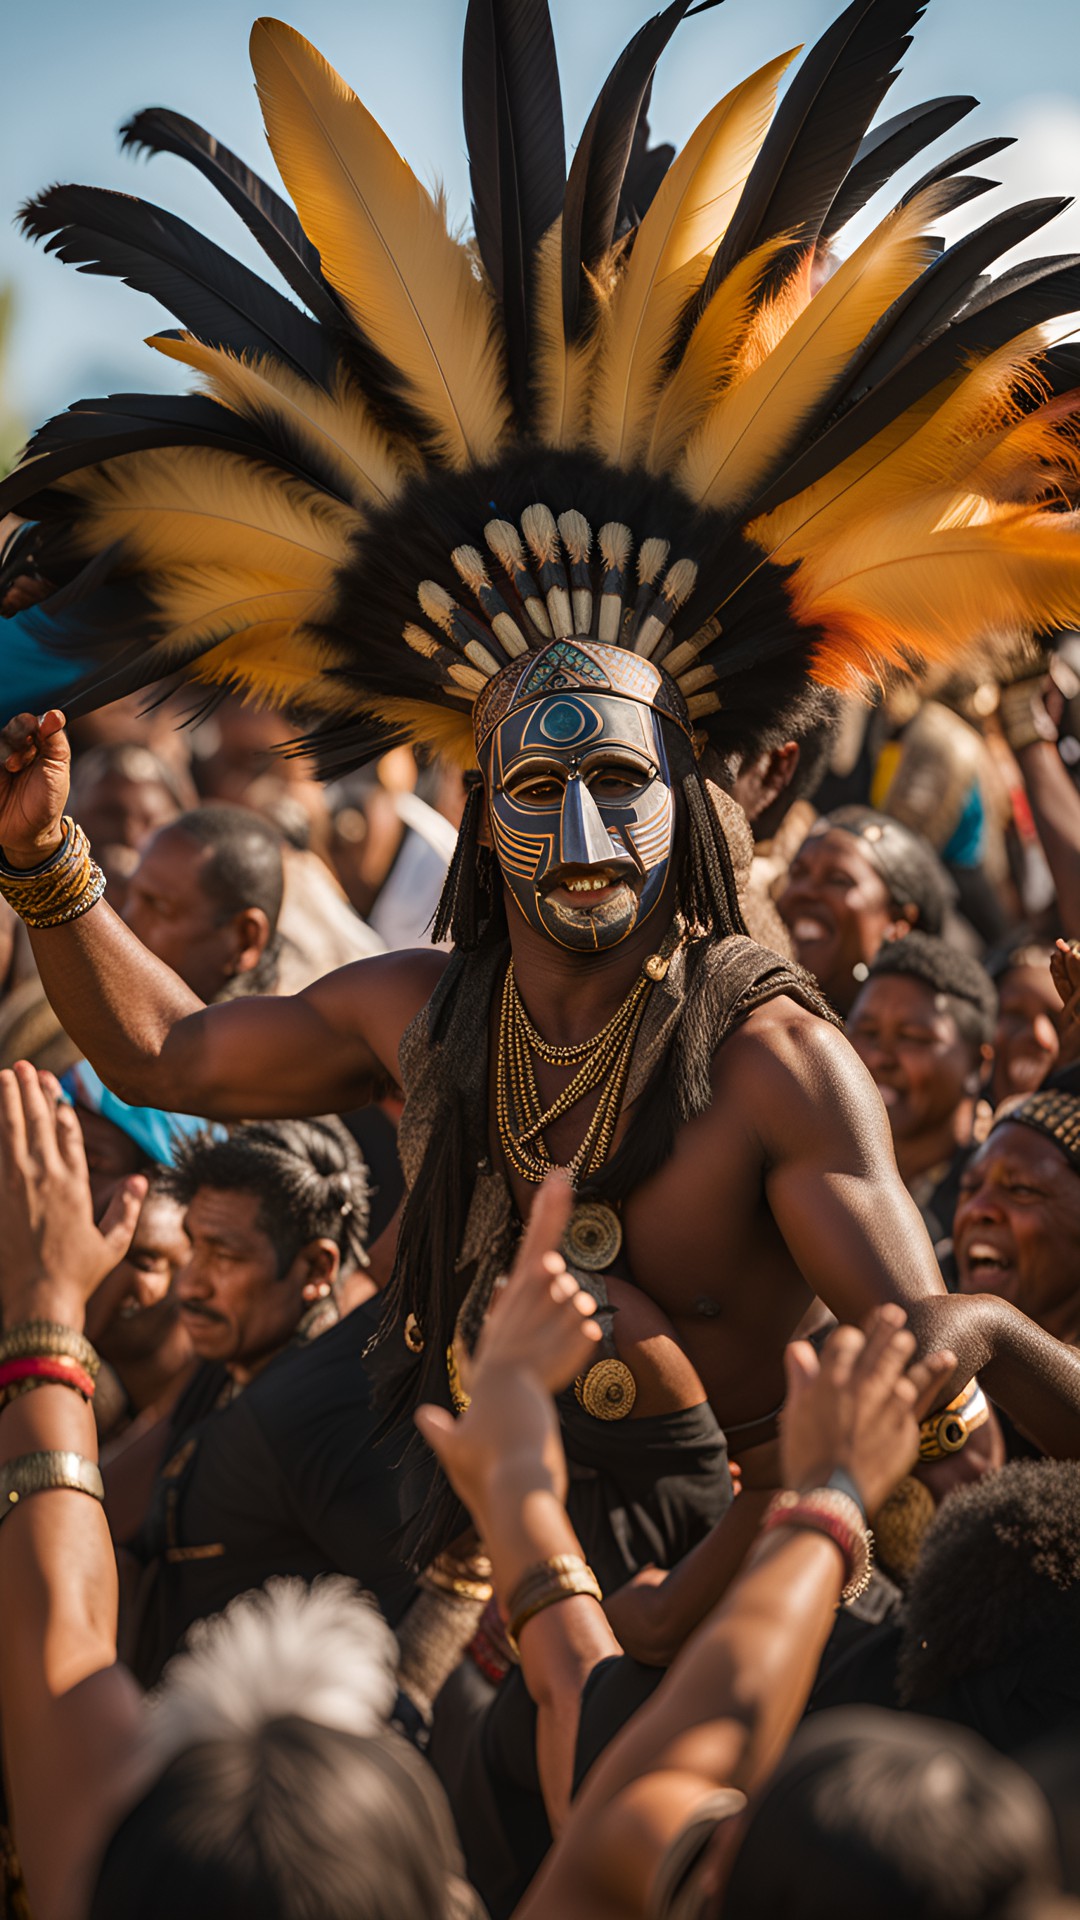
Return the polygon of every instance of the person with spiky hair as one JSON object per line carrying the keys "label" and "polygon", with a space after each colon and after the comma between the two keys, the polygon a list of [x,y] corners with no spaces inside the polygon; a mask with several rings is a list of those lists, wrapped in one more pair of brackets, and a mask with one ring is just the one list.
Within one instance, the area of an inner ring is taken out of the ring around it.
{"label": "person with spiky hair", "polygon": [[[997,1299],[949,1300],[895,1165],[880,1100],[811,980],[747,936],[718,791],[701,774],[705,749],[745,765],[808,685],[861,689],[923,661],[961,666],[987,634],[1080,619],[1080,550],[1059,477],[1076,469],[1074,363],[1034,351],[1038,323],[1080,305],[1080,275],[1067,255],[983,283],[987,264],[1047,221],[1058,202],[1014,208],[940,253],[936,223],[989,184],[961,170],[1003,143],[991,140],[938,162],[825,278],[813,264],[882,183],[964,115],[970,100],[933,101],[869,129],[923,8],[921,0],[851,0],[774,106],[789,54],[733,88],[646,193],[623,194],[657,60],[690,6],[675,0],[638,32],[610,71],[568,172],[558,71],[546,0],[473,0],[465,24],[464,98],[476,245],[464,244],[356,96],[299,33],[258,20],[250,45],[267,135],[296,210],[194,122],[155,108],[128,124],[127,145],[182,155],[210,178],[259,239],[306,312],[163,209],[82,187],[55,186],[23,210],[23,227],[64,256],[163,296],[181,325],[151,344],[205,383],[199,395],[90,401],[40,430],[0,501],[36,524],[20,550],[57,592],[14,615],[16,638],[82,661],[72,712],[174,672],[292,709],[324,774],[344,773],[403,741],[444,753],[470,776],[470,795],[434,931],[455,953],[382,956],[331,976],[295,998],[208,1008],[143,950],[109,908],[85,837],[65,815],[68,753],[60,710],[12,722],[0,784],[0,890],[30,925],[41,975],[76,1040],[120,1092],[223,1118],[349,1110],[397,1079],[407,1094],[400,1143],[409,1188],[382,1334],[411,1356],[402,1398],[464,1402],[467,1355],[538,1185],[554,1163],[568,1168],[579,1194],[566,1254],[583,1272],[629,1276],[666,1311],[744,1459],[774,1438],[784,1347],[815,1293],[847,1321],[899,1299],[925,1342],[948,1345],[1049,1449],[1080,1450],[1080,1363]],[[600,1421],[630,1416],[638,1388],[609,1345],[578,1385],[582,1406]]]}

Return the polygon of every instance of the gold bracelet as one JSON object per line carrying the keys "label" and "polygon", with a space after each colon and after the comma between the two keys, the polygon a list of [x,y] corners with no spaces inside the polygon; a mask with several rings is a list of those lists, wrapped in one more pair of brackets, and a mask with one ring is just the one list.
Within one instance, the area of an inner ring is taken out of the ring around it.
{"label": "gold bracelet", "polygon": [[94,1347],[84,1335],[60,1323],[34,1320],[23,1322],[0,1335],[0,1364],[13,1359],[48,1357],[72,1360],[96,1381],[101,1365],[101,1360]]}
{"label": "gold bracelet", "polygon": [[91,856],[89,841],[83,829],[69,816],[63,816],[64,837],[57,851],[38,867],[26,870],[12,868],[0,859],[0,893],[27,926],[36,929],[49,928],[64,924],[84,914],[99,900],[105,889],[105,877]]}
{"label": "gold bracelet", "polygon": [[529,1569],[516,1586],[507,1607],[507,1639],[516,1654],[519,1634],[527,1622],[551,1605],[579,1595],[587,1595],[602,1602],[602,1592],[594,1572],[579,1555],[555,1555]]}
{"label": "gold bracelet", "polygon": [[99,1468],[94,1462],[70,1450],[54,1450],[26,1454],[0,1467],[0,1523],[16,1505],[33,1494],[48,1490],[67,1489],[83,1492],[100,1502],[104,1501],[104,1487]]}

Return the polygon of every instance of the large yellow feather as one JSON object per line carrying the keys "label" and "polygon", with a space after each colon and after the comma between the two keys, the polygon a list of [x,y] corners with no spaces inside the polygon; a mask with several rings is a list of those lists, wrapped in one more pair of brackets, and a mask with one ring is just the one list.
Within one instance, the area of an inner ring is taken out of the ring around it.
{"label": "large yellow feather", "polygon": [[740,363],[756,290],[786,239],[782,236],[759,247],[739,261],[716,290],[693,330],[682,358],[665,383],[657,400],[644,462],[652,472],[664,472],[679,458],[691,434],[697,429]]}
{"label": "large yellow feather", "polygon": [[215,563],[292,585],[323,584],[329,566],[342,565],[348,557],[350,535],[358,524],[355,512],[295,478],[243,456],[210,449],[182,447],[123,455],[59,484],[83,503],[73,528],[77,548],[89,555],[116,540],[124,541],[124,565],[165,568]]}
{"label": "large yellow feather", "polygon": [[[152,601],[167,631],[161,644],[176,656],[178,662],[242,629],[272,620],[287,620],[299,630],[306,621],[317,619],[328,603],[333,581],[329,576],[321,592],[309,585],[281,587],[269,582],[265,575],[252,575],[220,566],[193,566],[155,574],[150,584]],[[323,644],[319,658],[324,664],[331,656],[331,649]]]}
{"label": "large yellow feather", "polygon": [[407,698],[386,698],[366,703],[364,710],[390,726],[408,728],[411,741],[443,756],[452,764],[465,771],[476,770],[477,764],[471,713]]}
{"label": "large yellow feather", "polygon": [[283,708],[296,704],[322,712],[347,714],[355,710],[355,693],[323,670],[326,664],[325,650],[289,620],[267,620],[232,635],[199,658],[190,675],[203,683],[227,685],[254,704]]}
{"label": "large yellow feather", "polygon": [[238,414],[274,431],[284,429],[334,473],[345,496],[359,509],[384,506],[398,496],[407,476],[419,464],[412,450],[399,447],[376,425],[364,400],[343,370],[339,373],[329,394],[270,356],[240,357],[226,350],[207,346],[187,333],[180,338],[153,335],[147,343],[157,351],[202,373],[211,395]]}
{"label": "large yellow feather", "polygon": [[309,42],[279,21],[262,19],[251,30],[251,56],[270,146],[308,235],[319,250],[323,270],[367,336],[404,377],[410,396],[432,425],[440,457],[458,469],[495,455],[509,420],[509,405],[498,348],[492,295],[475,274],[467,251],[450,237],[437,206],[360,101]]}
{"label": "large yellow feather", "polygon": [[[552,448],[566,449],[586,442],[591,379],[599,342],[599,330],[595,330],[584,342],[568,345],[564,335],[562,276],[562,219],[560,215],[542,239],[536,253],[536,294],[535,307],[537,346],[533,356],[536,390],[536,431],[541,441]],[[596,289],[600,298],[604,297],[603,289]]]}
{"label": "large yellow feather", "polygon": [[[951,482],[961,491],[979,487],[994,493],[996,484],[988,462],[994,460],[1001,484],[1022,485],[1025,465],[1012,466],[1007,435],[1021,432],[1019,397],[1040,390],[1036,356],[1044,344],[1043,330],[1035,327],[986,356],[968,371],[942,384],[824,478],[748,528],[749,536],[784,565],[820,548],[862,515],[901,504],[914,493],[938,489]],[[1072,410],[1067,406],[1053,416],[1036,415],[1028,417],[1016,445],[1018,462],[1037,456],[1068,458],[1068,449],[1060,447],[1060,423]]]}
{"label": "large yellow feather", "polygon": [[614,290],[592,398],[590,436],[595,449],[617,466],[631,464],[643,450],[667,353],[681,312],[702,280],[725,231],[772,117],[778,83],[797,49],[775,59],[726,96],[707,115],[669,169],[634,238],[632,249]]}
{"label": "large yellow feather", "polygon": [[1011,643],[1035,629],[1080,623],[1080,516],[989,508],[981,525],[926,532],[924,503],[916,502],[906,510],[861,520],[824,554],[801,564],[787,585],[799,623],[820,626],[826,636],[815,658],[815,676],[828,684],[848,688],[891,667],[907,665],[913,652],[934,663],[960,667],[969,650],[984,648],[989,632]]}
{"label": "large yellow feather", "polygon": [[730,509],[746,502],[788,448],[794,444],[806,419],[827,395],[856,348],[882,314],[928,264],[934,253],[922,228],[938,202],[937,190],[930,188],[888,216],[813,297],[756,369],[723,395],[689,445],[682,464],[681,483],[693,498],[714,509]]}

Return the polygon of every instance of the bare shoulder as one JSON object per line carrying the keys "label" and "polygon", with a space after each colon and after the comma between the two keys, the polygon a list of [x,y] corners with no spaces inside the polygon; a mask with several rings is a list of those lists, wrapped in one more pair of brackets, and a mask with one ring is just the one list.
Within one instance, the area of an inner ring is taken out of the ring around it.
{"label": "bare shoulder", "polygon": [[416,1014],[426,1005],[446,970],[450,958],[444,951],[409,949],[359,960],[334,971],[304,990],[298,999],[314,1010],[332,1031],[344,1037],[361,1031],[369,1047],[396,1077],[398,1050],[402,1035]]}
{"label": "bare shoulder", "polygon": [[717,1097],[737,1099],[748,1123],[772,1146],[796,1137],[806,1138],[811,1127],[823,1142],[840,1131],[849,1139],[867,1134],[875,1141],[886,1122],[880,1099],[868,1072],[841,1030],[782,994],[755,1010],[723,1044],[714,1060],[713,1079]]}

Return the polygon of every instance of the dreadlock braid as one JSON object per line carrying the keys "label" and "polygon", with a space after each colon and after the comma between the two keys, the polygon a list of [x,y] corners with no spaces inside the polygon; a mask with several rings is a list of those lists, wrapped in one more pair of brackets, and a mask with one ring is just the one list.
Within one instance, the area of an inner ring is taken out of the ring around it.
{"label": "dreadlock braid", "polygon": [[456,948],[468,952],[475,950],[495,910],[498,891],[495,881],[494,856],[490,848],[481,845],[479,837],[484,805],[484,789],[475,779],[469,786],[456,845],[433,921],[431,938],[437,945],[449,936]]}
{"label": "dreadlock braid", "polygon": [[686,812],[684,849],[679,881],[681,908],[689,927],[698,934],[711,934],[717,938],[747,933],[738,897],[737,884],[726,836],[696,767],[684,775],[681,786]]}

